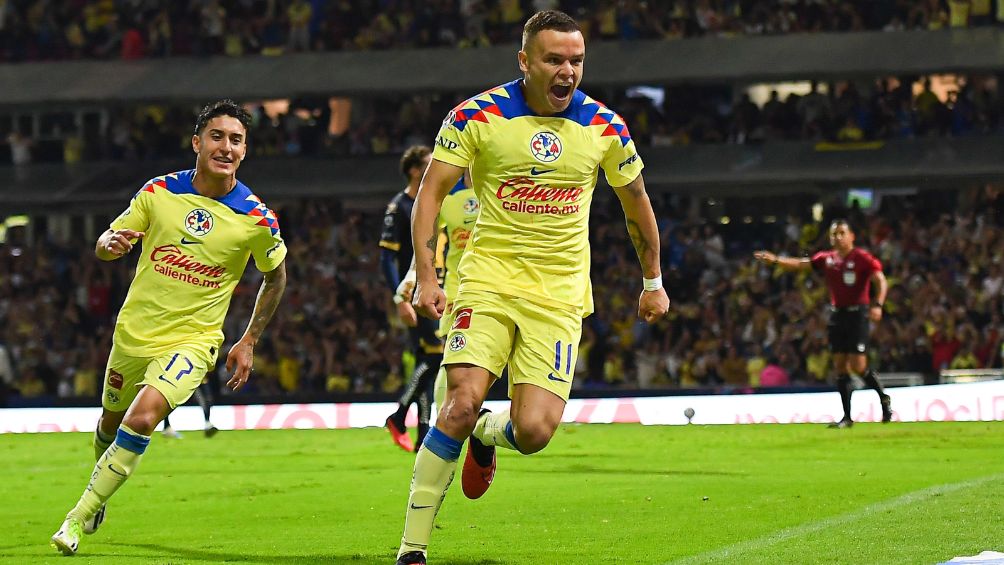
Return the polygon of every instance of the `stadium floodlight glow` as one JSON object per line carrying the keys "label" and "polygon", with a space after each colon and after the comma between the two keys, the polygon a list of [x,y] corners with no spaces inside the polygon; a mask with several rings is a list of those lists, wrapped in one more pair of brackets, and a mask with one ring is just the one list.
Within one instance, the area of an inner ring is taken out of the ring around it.
{"label": "stadium floodlight glow", "polygon": [[729,217],[727,216],[721,216],[719,222],[723,225],[728,225],[731,221]]}

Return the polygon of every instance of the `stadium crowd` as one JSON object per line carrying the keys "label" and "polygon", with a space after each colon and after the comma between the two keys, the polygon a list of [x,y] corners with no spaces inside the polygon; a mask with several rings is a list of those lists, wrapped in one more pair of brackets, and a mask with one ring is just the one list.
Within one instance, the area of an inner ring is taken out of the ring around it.
{"label": "stadium crowd", "polygon": [[441,0],[422,2],[410,0],[358,1],[297,0],[194,0],[170,2],[163,0],[5,0],[0,3],[0,62],[90,58],[135,60],[148,57],[264,54],[277,56],[287,52],[436,47],[474,48],[517,41],[525,18],[536,10],[560,8],[578,19],[588,40],[680,39],[689,37],[776,34],[801,32],[934,29],[988,25],[1004,21],[1004,7],[987,0],[567,0]]}
{"label": "stadium crowd", "polygon": [[[1001,127],[1002,101],[996,79],[968,77],[941,99],[931,88],[930,80],[884,79],[861,85],[849,81],[824,86],[813,82],[805,95],[791,94],[782,98],[775,90],[761,106],[729,87],[682,86],[662,88],[662,97],[644,96],[636,90],[618,90],[602,96],[627,119],[636,143],[645,146],[667,146],[706,143],[748,144],[784,140],[851,142],[931,136],[959,136],[998,133]],[[399,98],[342,100],[333,104],[327,99],[293,100],[286,109],[267,111],[265,105],[253,104],[254,122],[250,137],[250,150],[257,157],[316,156],[348,157],[394,154],[415,143],[427,143],[448,111],[464,96],[417,95]],[[20,164],[31,162],[114,160],[153,160],[187,156],[190,150],[192,107],[145,105],[112,111],[104,127],[84,138],[68,116],[46,140],[34,140],[13,130],[5,139],[10,161]]]}
{"label": "stadium crowd", "polygon": [[[598,202],[592,217],[593,275],[596,313],[586,320],[575,371],[577,388],[647,388],[812,386],[825,384],[830,371],[825,318],[826,291],[819,277],[787,275],[752,262],[750,252],[764,246],[799,257],[827,247],[826,224],[792,216],[775,223],[721,224],[679,214],[668,204],[657,198],[665,277],[673,302],[670,317],[651,328],[637,320],[638,267],[620,217]],[[883,320],[874,332],[871,356],[879,371],[934,373],[943,368],[1000,367],[1004,281],[1004,194],[990,187],[965,193],[931,193],[885,199],[878,213],[866,215],[853,208],[849,214],[858,231],[858,243],[881,258],[891,285]],[[378,271],[379,212],[344,211],[338,201],[310,201],[277,206],[289,247],[287,295],[256,354],[255,373],[243,394],[394,393],[403,383],[401,356],[405,336]],[[27,246],[16,228],[0,248],[0,383],[20,397],[92,397],[99,394],[114,316],[132,275],[129,261],[102,263],[94,258],[88,244],[43,241]],[[259,281],[252,267],[237,291],[224,330],[231,339],[243,332]]]}

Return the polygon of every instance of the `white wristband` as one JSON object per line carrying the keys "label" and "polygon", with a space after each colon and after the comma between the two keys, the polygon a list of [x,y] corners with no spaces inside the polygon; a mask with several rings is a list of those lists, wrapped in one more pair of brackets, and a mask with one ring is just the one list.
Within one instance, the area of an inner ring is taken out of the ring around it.
{"label": "white wristband", "polygon": [[393,297],[393,301],[395,305],[397,305],[403,302],[404,302],[404,297],[399,294],[394,293]]}
{"label": "white wristband", "polygon": [[662,276],[660,275],[656,277],[651,279],[647,278],[643,278],[643,289],[646,291],[656,291],[663,288],[663,283]]}

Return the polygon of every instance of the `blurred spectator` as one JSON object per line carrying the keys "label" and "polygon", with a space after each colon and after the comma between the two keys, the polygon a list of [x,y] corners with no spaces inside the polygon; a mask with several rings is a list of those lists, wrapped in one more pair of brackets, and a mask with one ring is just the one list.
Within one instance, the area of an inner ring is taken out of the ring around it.
{"label": "blurred spectator", "polygon": [[780,365],[778,358],[770,358],[761,372],[759,382],[759,386],[764,387],[777,387],[788,386],[790,383],[788,371]]}
{"label": "blurred spectator", "polygon": [[32,144],[32,140],[18,131],[14,131],[8,135],[7,139],[10,149],[12,163],[16,166],[23,166],[29,164],[32,160],[31,150]]}
{"label": "blurred spectator", "polygon": [[293,0],[287,9],[286,13],[289,24],[289,32],[288,47],[290,52],[305,51],[310,50],[311,43],[310,30],[310,22],[313,14],[311,4],[303,0]]}

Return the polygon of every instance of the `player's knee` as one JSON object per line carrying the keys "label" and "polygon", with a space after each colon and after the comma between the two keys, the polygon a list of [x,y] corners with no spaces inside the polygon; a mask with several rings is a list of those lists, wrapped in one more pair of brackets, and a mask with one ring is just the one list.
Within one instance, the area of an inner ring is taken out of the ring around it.
{"label": "player's knee", "polygon": [[527,455],[541,451],[547,446],[555,431],[555,427],[541,420],[536,421],[514,426],[514,433],[517,446],[520,452]]}
{"label": "player's knee", "polygon": [[152,434],[161,419],[151,412],[130,412],[123,422],[130,429],[138,434],[148,436]]}
{"label": "player's knee", "polygon": [[452,395],[447,400],[439,416],[450,430],[468,435],[474,430],[481,404],[481,400],[475,391],[460,388],[451,391]]}

